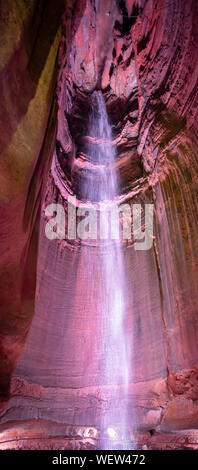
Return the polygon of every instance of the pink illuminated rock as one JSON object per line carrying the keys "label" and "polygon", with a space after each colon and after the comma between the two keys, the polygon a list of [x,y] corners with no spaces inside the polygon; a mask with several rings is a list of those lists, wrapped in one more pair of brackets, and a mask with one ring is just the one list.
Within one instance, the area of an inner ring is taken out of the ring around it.
{"label": "pink illuminated rock", "polygon": [[[64,15],[59,57],[60,68],[57,83],[58,112],[52,111],[47,130],[47,139],[43,142],[53,90],[52,76],[56,47],[54,43],[49,65],[43,77],[43,84],[50,69],[51,79],[44,96],[42,86],[38,101],[44,107],[39,121],[40,126],[34,137],[30,123],[37,124],[38,106],[31,110],[29,101],[37,91],[27,94],[27,103],[22,106],[24,114],[30,109],[26,124],[21,129],[21,110],[15,122],[19,135],[9,148],[10,130],[3,131],[6,161],[2,177],[14,191],[11,203],[8,190],[2,194],[2,208],[9,209],[6,223],[2,225],[4,255],[2,259],[2,305],[6,306],[2,314],[2,402],[7,397],[10,374],[19,361],[12,379],[10,399],[1,412],[1,422],[4,427],[10,421],[47,420],[61,425],[98,426],[101,410],[111,402],[119,411],[120,401],[116,401],[113,388],[99,380],[100,362],[100,338],[95,334],[100,328],[100,319],[96,307],[97,285],[102,280],[97,247],[77,240],[47,240],[45,234],[45,207],[53,202],[62,204],[67,214],[67,195],[76,195],[79,202],[83,200],[82,181],[96,181],[97,173],[91,166],[87,149],[90,94],[96,87],[102,90],[113,129],[113,139],[117,152],[115,165],[121,183],[120,198],[128,203],[154,203],[154,241],[150,251],[135,251],[133,240],[123,245],[127,279],[126,286],[127,324],[132,346],[130,361],[132,375],[128,400],[131,415],[131,429],[135,427],[142,431],[155,448],[159,447],[159,435],[147,433],[155,428],[159,433],[194,428],[198,426],[197,388],[198,321],[197,316],[198,245],[197,230],[198,211],[197,196],[198,165],[197,160],[197,125],[198,83],[197,68],[198,46],[198,5],[196,1],[169,2],[162,0],[157,2],[135,0],[123,2],[121,9],[116,1],[97,2],[98,8],[89,0],[69,6]],[[20,155],[26,139],[26,133],[32,139],[27,146],[33,152],[26,172],[27,153],[22,164],[16,157],[14,169],[10,163],[15,147]],[[28,187],[29,196],[25,214],[26,232],[22,229],[24,198],[21,194],[31,171],[33,175]],[[26,265],[19,269],[19,260],[26,246]],[[89,258],[95,263],[90,284]],[[36,233],[39,229],[39,252],[37,257]],[[136,412],[136,423],[132,420],[134,408]],[[23,175],[20,185],[16,175]],[[54,155],[49,169],[49,157]],[[181,436],[181,446],[187,439]],[[30,167],[34,160],[35,172]],[[35,313],[31,323],[35,300]],[[10,231],[15,226],[15,236]],[[165,441],[161,448],[168,448]],[[124,399],[120,388],[120,400]],[[41,212],[36,213],[40,204]],[[35,278],[37,283],[35,296]],[[24,337],[30,331],[25,342]]]}

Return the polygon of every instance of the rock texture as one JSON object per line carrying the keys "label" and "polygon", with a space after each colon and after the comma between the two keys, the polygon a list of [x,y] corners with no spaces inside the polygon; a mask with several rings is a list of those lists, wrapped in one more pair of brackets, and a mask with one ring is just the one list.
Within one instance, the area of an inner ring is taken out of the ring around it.
{"label": "rock texture", "polygon": [[[97,178],[97,168],[91,167],[87,151],[90,94],[95,89],[102,89],[113,128],[114,143],[117,149],[116,165],[121,185],[119,200],[134,203],[154,203],[155,217],[153,247],[148,251],[135,251],[133,240],[123,245],[127,276],[127,294],[128,325],[133,346],[131,365],[133,375],[130,388],[131,420],[136,412],[136,423],[131,422],[131,429],[136,425],[141,430],[156,430],[160,432],[194,428],[198,426],[197,354],[198,350],[197,297],[198,264],[197,213],[197,151],[198,139],[197,118],[198,90],[198,5],[196,1],[140,0],[94,2],[88,0],[77,2],[66,10],[63,19],[63,31],[60,44],[57,96],[58,107],[56,140],[51,137],[53,154],[52,163],[45,182],[42,201],[35,312],[24,350],[12,380],[11,397],[1,414],[1,423],[35,418],[76,425],[97,426],[101,409],[109,398],[113,400],[113,389],[98,383],[99,347],[97,340],[98,319],[94,303],[98,280],[101,274],[98,262],[97,247],[75,240],[47,240],[45,236],[45,207],[52,202],[63,204],[67,212],[67,196],[76,194],[78,201],[86,200],[82,190],[84,180]],[[32,316],[32,308],[23,297],[22,306],[26,313],[15,320],[20,336],[29,323],[26,318]],[[88,285],[88,262],[91,257],[95,264],[93,285]],[[7,333],[2,344],[7,349],[12,367],[16,363],[12,355],[15,347],[10,347]],[[12,317],[10,313],[6,329],[11,332]],[[37,170],[42,174],[40,162]],[[24,294],[28,291],[26,281]]]}
{"label": "rock texture", "polygon": [[34,2],[27,2],[23,0],[16,2],[2,0],[1,5],[0,25],[1,29],[0,66],[0,84],[1,88],[0,107],[0,151],[1,155],[0,172],[0,208],[1,216],[0,237],[1,251],[0,274],[1,279],[0,298],[1,311],[0,318],[0,398],[1,402],[8,398],[10,377],[21,352],[34,310],[38,229],[42,181],[44,176],[44,170],[47,170],[50,153],[50,148],[55,122],[55,112],[56,106],[52,106],[53,92],[55,84],[57,64],[56,58],[60,39],[60,18],[65,6],[65,1],[59,1],[59,8],[54,0],[42,1],[38,5]]}

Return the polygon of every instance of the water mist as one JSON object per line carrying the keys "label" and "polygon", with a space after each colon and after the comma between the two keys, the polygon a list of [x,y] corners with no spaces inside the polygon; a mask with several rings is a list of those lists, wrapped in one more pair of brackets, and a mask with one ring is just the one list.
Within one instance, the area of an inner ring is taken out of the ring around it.
{"label": "water mist", "polygon": [[111,399],[105,401],[105,405],[101,411],[101,432],[102,436],[101,443],[101,448],[115,448],[119,441],[125,441],[125,447],[128,436],[128,400],[129,374],[129,344],[127,334],[125,295],[125,274],[123,254],[120,237],[112,239],[112,232],[110,228],[110,215],[117,205],[116,200],[119,190],[119,185],[117,173],[115,166],[116,151],[112,139],[112,131],[108,118],[105,103],[101,91],[95,91],[92,95],[91,110],[89,118],[89,141],[87,152],[91,163],[97,167],[97,177],[92,181],[88,180],[84,183],[83,192],[87,201],[97,201],[102,209],[106,208],[106,217],[100,217],[100,233],[107,234],[106,242],[99,240],[98,245],[101,274],[95,300],[95,305],[99,316],[100,342],[99,346],[101,361],[99,382],[104,394],[111,395]]}

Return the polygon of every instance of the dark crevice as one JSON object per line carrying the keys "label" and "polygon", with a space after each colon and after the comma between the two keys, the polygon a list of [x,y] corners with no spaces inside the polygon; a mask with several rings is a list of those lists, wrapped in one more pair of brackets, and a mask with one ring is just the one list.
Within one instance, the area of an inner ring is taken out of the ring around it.
{"label": "dark crevice", "polygon": [[126,51],[127,49],[126,43],[125,45],[124,43],[121,49],[122,49],[122,52]]}
{"label": "dark crevice", "polygon": [[139,6],[135,5],[130,16],[128,16],[128,11],[126,5],[125,0],[120,0],[118,3],[118,5],[122,13],[123,19],[122,25],[118,20],[115,23],[114,28],[119,31],[122,37],[128,34],[129,34],[131,28],[135,23],[139,14],[140,14],[142,10]]}
{"label": "dark crevice", "polygon": [[113,58],[117,57],[116,56],[116,48],[114,46],[112,53]]}
{"label": "dark crevice", "polygon": [[118,65],[122,62],[123,58],[124,57],[120,54],[117,60],[117,65]]}
{"label": "dark crevice", "polygon": [[111,78],[114,70],[114,64],[112,63],[110,67],[109,74],[110,79]]}
{"label": "dark crevice", "polygon": [[144,48],[145,50],[150,38],[150,31],[149,34],[148,33],[145,37],[144,35],[143,37],[138,43],[137,47],[137,51],[138,55]]}

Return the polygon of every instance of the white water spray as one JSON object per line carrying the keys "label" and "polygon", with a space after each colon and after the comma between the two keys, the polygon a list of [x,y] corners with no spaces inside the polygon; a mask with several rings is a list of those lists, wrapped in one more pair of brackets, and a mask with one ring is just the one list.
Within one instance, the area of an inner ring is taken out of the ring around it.
{"label": "white water spray", "polygon": [[[120,239],[111,240],[110,235],[105,251],[103,242],[99,242],[99,258],[101,265],[101,277],[100,284],[97,288],[96,308],[99,313],[101,355],[100,384],[104,394],[104,408],[101,412],[101,428],[107,440],[113,443],[119,437],[126,438],[128,424],[128,406],[129,366],[129,346],[127,336],[126,309],[125,300],[125,278],[123,252]],[[87,201],[97,201],[109,205],[115,205],[118,192],[118,186],[117,173],[115,167],[115,147],[112,142],[112,133],[107,114],[105,103],[101,92],[95,91],[92,96],[92,104],[89,122],[89,132],[90,140],[87,151],[91,163],[97,165],[97,178],[86,183],[83,191],[86,196]],[[108,219],[103,217],[101,224],[108,224]],[[104,226],[101,230],[106,231],[108,227]],[[107,448],[111,445],[108,441]],[[103,440],[103,448],[106,440]]]}

